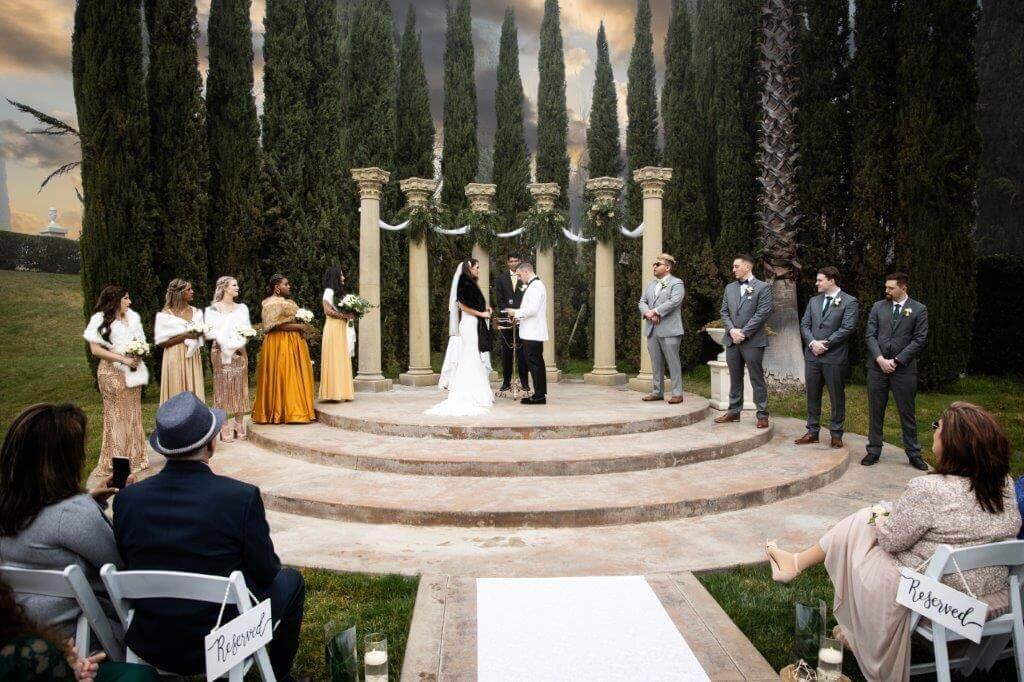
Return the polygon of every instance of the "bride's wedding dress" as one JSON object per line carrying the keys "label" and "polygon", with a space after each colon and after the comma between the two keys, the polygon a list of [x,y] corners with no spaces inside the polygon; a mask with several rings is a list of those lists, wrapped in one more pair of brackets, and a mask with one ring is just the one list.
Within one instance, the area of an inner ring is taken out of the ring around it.
{"label": "bride's wedding dress", "polygon": [[490,368],[485,365],[478,343],[478,317],[460,311],[454,294],[461,270],[461,263],[453,282],[453,290],[450,299],[450,328],[457,318],[458,336],[451,338],[445,364],[450,361],[449,354],[455,355],[455,366],[447,382],[448,395],[445,400],[426,411],[427,415],[442,416],[473,416],[487,413],[492,405],[494,399],[489,379]]}

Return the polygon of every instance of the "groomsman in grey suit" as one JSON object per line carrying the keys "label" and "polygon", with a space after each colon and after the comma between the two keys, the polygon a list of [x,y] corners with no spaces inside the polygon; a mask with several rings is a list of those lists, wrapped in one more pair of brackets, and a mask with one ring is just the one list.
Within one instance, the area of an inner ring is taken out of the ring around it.
{"label": "groomsman in grey suit", "polygon": [[767,389],[763,369],[763,357],[768,341],[765,327],[773,305],[772,289],[766,282],[759,280],[752,275],[754,260],[750,254],[740,254],[733,260],[732,271],[736,280],[725,287],[721,307],[721,318],[727,333],[723,339],[726,349],[726,359],[730,374],[730,386],[729,407],[726,413],[715,419],[716,423],[739,422],[743,404],[744,366],[748,371],[754,395],[758,428],[767,428],[769,424],[769,414],[767,408]]}
{"label": "groomsman in grey suit", "polygon": [[644,330],[652,366],[653,382],[652,392],[641,399],[645,401],[658,401],[663,399],[664,381],[664,366],[667,361],[672,384],[672,394],[667,403],[676,404],[683,402],[683,383],[679,353],[683,330],[681,314],[681,306],[686,292],[682,280],[670,274],[676,260],[670,255],[662,252],[653,264],[654,281],[649,284],[639,302],[639,309],[645,321]]}
{"label": "groomsman in grey suit", "polygon": [[805,377],[808,416],[806,433],[794,442],[799,445],[819,442],[819,437],[823,387],[827,385],[831,409],[830,431],[832,448],[842,448],[845,416],[845,381],[849,355],[848,341],[856,330],[859,308],[858,300],[838,287],[839,275],[837,268],[826,266],[818,271],[816,281],[817,295],[810,300],[802,317],[801,330],[804,343]]}
{"label": "groomsman in grey suit", "polygon": [[928,332],[928,313],[925,305],[908,296],[908,276],[900,271],[886,276],[885,287],[885,299],[875,303],[868,318],[866,339],[870,357],[867,362],[869,415],[869,433],[865,456],[861,461],[862,465],[869,466],[878,462],[882,448],[883,423],[889,395],[891,389],[901,420],[903,445],[911,466],[927,472],[928,466],[921,457],[921,446],[918,441],[915,408],[917,381],[917,358],[926,344]]}

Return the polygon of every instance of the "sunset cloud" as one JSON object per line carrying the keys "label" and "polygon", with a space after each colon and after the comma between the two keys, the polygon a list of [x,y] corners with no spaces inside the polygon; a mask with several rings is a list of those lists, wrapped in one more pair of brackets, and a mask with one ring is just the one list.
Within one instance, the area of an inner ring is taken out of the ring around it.
{"label": "sunset cloud", "polygon": [[0,15],[0,72],[25,73],[45,73],[70,70],[71,31],[75,0],[4,0]]}
{"label": "sunset cloud", "polygon": [[31,134],[16,122],[8,119],[0,121],[0,155],[7,160],[41,168],[52,169],[80,158],[80,151],[76,141],[68,136],[55,136]]}

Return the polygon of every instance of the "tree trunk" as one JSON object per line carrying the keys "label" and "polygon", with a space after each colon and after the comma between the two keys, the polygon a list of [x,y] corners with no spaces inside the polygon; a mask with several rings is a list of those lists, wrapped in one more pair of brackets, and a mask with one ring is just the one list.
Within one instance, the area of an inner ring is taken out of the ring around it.
{"label": "tree trunk", "polygon": [[764,366],[766,379],[771,390],[781,392],[802,389],[804,382],[803,346],[799,323],[797,295],[797,281],[790,279],[775,279],[772,283],[774,305],[767,324],[776,334],[769,338],[769,343],[764,358]]}

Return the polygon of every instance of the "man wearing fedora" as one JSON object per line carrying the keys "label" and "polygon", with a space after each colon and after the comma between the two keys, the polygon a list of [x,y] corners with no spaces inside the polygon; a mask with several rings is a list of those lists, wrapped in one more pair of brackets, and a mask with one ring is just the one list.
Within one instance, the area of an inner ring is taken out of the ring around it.
{"label": "man wearing fedora", "polygon": [[[277,680],[293,680],[290,671],[298,646],[305,592],[302,575],[294,569],[283,568],[274,550],[259,488],[212,472],[209,463],[226,413],[208,407],[191,392],[181,392],[160,406],[149,444],[168,459],[162,471],[144,481],[125,487],[116,496],[113,503],[115,540],[126,570],[167,570],[226,576],[236,570],[242,571],[247,586],[259,601],[270,597],[274,633],[268,654]],[[176,599],[135,600],[135,616],[126,635],[126,644],[143,659],[161,669],[183,675],[201,674],[204,670],[204,639],[218,619],[219,605]],[[221,622],[235,617],[228,607]]]}

